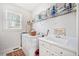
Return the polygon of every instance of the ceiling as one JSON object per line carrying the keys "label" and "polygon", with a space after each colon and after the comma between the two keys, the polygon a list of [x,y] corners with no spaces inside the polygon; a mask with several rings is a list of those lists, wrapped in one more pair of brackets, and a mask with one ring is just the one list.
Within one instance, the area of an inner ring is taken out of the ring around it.
{"label": "ceiling", "polygon": [[15,4],[21,7],[26,10],[33,12],[34,11],[39,7],[48,6],[46,5],[51,5],[53,3],[17,3]]}

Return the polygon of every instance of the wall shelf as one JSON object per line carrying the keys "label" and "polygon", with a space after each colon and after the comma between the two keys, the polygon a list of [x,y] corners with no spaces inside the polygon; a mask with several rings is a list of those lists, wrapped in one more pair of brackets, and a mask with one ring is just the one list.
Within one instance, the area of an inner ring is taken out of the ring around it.
{"label": "wall shelf", "polygon": [[[56,15],[55,16],[50,15],[48,18],[47,14],[45,14],[46,11],[42,11],[38,16],[38,20],[35,20],[33,21],[35,24],[37,22],[43,21],[51,18],[58,17],[58,16],[63,16],[63,15],[69,14],[69,13],[76,12],[76,5],[74,5],[72,8],[68,10],[68,9],[66,9],[64,7],[59,8],[58,11],[61,10],[60,12],[56,12]],[[39,19],[39,15],[41,15],[40,17],[42,16],[46,18],[41,18]],[[43,15],[41,15],[42,12],[44,12]],[[49,9],[49,8],[48,8]],[[62,9],[62,10],[61,10]],[[45,17],[46,16],[46,17]]]}

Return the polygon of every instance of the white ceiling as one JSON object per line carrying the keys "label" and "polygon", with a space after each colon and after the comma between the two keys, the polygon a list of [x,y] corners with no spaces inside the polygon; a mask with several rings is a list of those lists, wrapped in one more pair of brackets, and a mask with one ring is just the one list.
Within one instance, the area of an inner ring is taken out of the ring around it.
{"label": "white ceiling", "polygon": [[37,8],[43,6],[41,7],[53,4],[51,3],[16,3],[16,5],[17,5],[23,8],[23,9],[28,10],[32,12],[36,10]]}

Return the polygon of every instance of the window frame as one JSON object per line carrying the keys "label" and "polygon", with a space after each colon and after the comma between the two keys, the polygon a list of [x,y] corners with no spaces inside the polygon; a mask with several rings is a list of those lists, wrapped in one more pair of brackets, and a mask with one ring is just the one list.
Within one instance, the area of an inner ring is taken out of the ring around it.
{"label": "window frame", "polygon": [[[6,9],[6,28],[9,29],[22,29],[22,15],[20,13],[10,9]],[[19,16],[20,17],[19,21],[20,19],[20,26],[18,27],[15,26],[14,28],[10,28],[8,25],[9,20],[8,19],[8,13],[11,13]]]}

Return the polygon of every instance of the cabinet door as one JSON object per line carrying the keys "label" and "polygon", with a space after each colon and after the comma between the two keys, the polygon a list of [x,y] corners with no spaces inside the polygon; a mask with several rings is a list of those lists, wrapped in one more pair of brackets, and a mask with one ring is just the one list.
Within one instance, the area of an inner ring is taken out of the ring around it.
{"label": "cabinet door", "polygon": [[27,46],[26,39],[25,37],[22,37],[22,50],[24,51],[25,55],[28,55],[27,48],[27,47],[26,44]]}
{"label": "cabinet door", "polygon": [[39,45],[44,47],[48,49],[49,49],[51,45],[49,43],[39,40]]}
{"label": "cabinet door", "polygon": [[53,51],[52,51],[49,49],[42,47],[41,46],[39,50],[40,56],[59,56]]}
{"label": "cabinet door", "polygon": [[50,54],[50,53],[47,49],[40,47],[39,50],[39,55],[42,56],[49,56]]}
{"label": "cabinet door", "polygon": [[75,52],[73,52],[63,49],[64,50],[60,51],[60,55],[63,56],[75,56],[76,55]]}
{"label": "cabinet door", "polygon": [[52,44],[51,49],[53,51],[57,53],[58,55],[63,56],[74,56],[75,54],[75,52],[71,51],[61,47],[56,46]]}
{"label": "cabinet door", "polygon": [[50,51],[50,56],[60,56],[58,54],[53,51],[50,50],[49,53]]}

